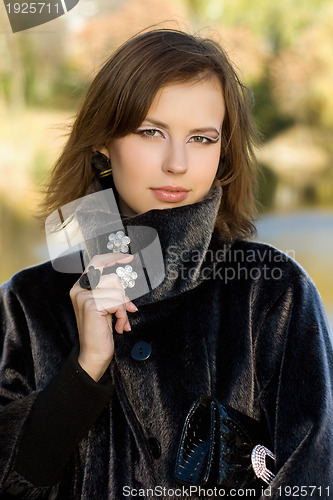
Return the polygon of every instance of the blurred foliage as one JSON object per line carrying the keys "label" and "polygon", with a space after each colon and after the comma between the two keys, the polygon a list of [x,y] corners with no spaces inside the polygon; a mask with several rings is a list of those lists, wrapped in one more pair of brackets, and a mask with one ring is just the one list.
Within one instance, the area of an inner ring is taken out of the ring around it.
{"label": "blurred foliage", "polygon": [[47,154],[45,150],[44,149],[40,149],[36,151],[36,152],[33,159],[31,173],[31,178],[32,180],[35,185],[40,185],[43,180],[44,180],[45,174],[45,166],[48,162],[49,159]]}
{"label": "blurred foliage", "polygon": [[251,88],[255,97],[255,104],[253,109],[253,113],[255,118],[263,140],[265,141],[276,135],[280,131],[291,126],[295,123],[295,119],[291,116],[287,116],[281,109],[272,92],[272,88],[270,76],[267,67],[260,79],[252,83]]}
{"label": "blurred foliage", "polygon": [[[67,106],[76,106],[73,102],[69,103],[63,96],[68,95],[69,85],[65,84],[70,80],[71,70],[71,56],[66,47],[67,29],[65,22],[60,18],[56,20],[58,29],[47,33],[47,43],[45,43],[45,34],[42,27],[16,33],[13,35],[1,36],[0,43],[0,58],[1,62],[0,73],[0,105],[3,101],[7,109],[18,110],[28,106],[50,105],[55,107],[59,106],[57,100],[65,100]],[[71,87],[80,86],[82,76],[75,77]],[[0,10],[0,22],[5,14],[3,10]],[[61,79],[64,83],[62,87],[58,86]],[[62,94],[61,99],[58,94]]]}
{"label": "blurred foliage", "polygon": [[[238,52],[246,53],[254,36],[257,40],[258,53],[253,55],[251,64],[259,67],[254,74],[243,53],[243,65],[240,69],[246,84],[254,90],[256,101],[254,112],[263,133],[267,139],[295,122],[333,128],[333,95],[332,91],[333,65],[331,35],[333,28],[333,5],[331,0],[281,0],[277,2],[270,0],[258,0],[251,2],[244,0],[181,0],[170,4],[186,6],[188,18],[193,26],[199,27],[211,23],[222,36],[232,39],[241,28],[245,29],[233,51],[237,57]],[[91,45],[97,46],[101,54],[118,44],[121,31],[128,33],[129,26],[125,21],[131,13],[137,17],[138,6],[147,4],[146,16],[142,22],[149,25],[149,10],[148,0],[132,0],[110,5],[86,22],[84,29],[70,32],[63,18],[57,19],[57,30],[47,34],[47,43],[43,43],[43,32],[37,28],[2,38],[0,45],[1,70],[0,75],[0,97],[8,108],[42,105],[54,106],[58,108],[75,108],[91,77],[88,73],[86,57]],[[106,16],[110,19],[108,26],[114,21],[116,29],[105,31]],[[160,3],[162,16],[164,2],[156,0],[156,9]],[[105,4],[94,2],[100,8]],[[155,22],[155,17],[151,17],[151,23]],[[2,9],[0,17],[6,14]]]}
{"label": "blurred foliage", "polygon": [[[333,62],[332,51],[333,5],[331,0],[281,0],[277,3],[270,0],[178,0],[132,0],[106,1],[80,0],[80,6],[90,8],[90,14],[85,17],[82,12],[73,10],[72,20],[81,21],[75,28],[65,21],[65,16],[54,21],[53,31],[45,32],[42,27],[0,37],[0,107],[10,115],[18,109],[25,111],[37,108],[74,111],[92,78],[93,68],[98,68],[112,49],[135,32],[161,19],[171,19],[183,16],[188,24],[187,28],[199,31],[209,25],[208,36],[215,36],[225,47],[247,87],[253,92],[255,99],[253,112],[264,141],[268,142],[275,137],[280,137],[283,132],[299,125],[318,130],[318,134],[313,139],[323,150],[327,150],[327,161],[322,172],[312,181],[317,185],[311,189],[299,184],[302,194],[299,198],[307,203],[316,200],[328,200],[332,195],[323,179],[331,179],[333,160],[332,141],[333,119]],[[42,178],[44,170],[49,169],[49,158],[41,146],[26,154],[26,164],[20,168],[25,171],[34,184]],[[5,10],[0,8],[0,22],[4,21]],[[10,152],[5,144],[5,153],[9,159]],[[271,166],[268,160],[264,159],[265,166]],[[269,194],[270,180],[266,186]],[[177,27],[176,22],[170,27]]]}
{"label": "blurred foliage", "polygon": [[64,61],[57,74],[54,80],[52,88],[52,93],[49,97],[47,104],[54,106],[61,109],[75,108],[87,88],[88,88],[89,82],[83,79],[81,74],[78,71],[72,61]]}
{"label": "blurred foliage", "polygon": [[226,27],[233,28],[246,27],[251,34],[257,36],[262,50],[263,57],[260,79],[251,80],[245,72],[245,79],[254,88],[257,105],[255,111],[260,122],[264,122],[268,137],[288,126],[294,121],[333,129],[333,95],[332,91],[333,69],[332,44],[333,18],[333,5],[331,0],[281,0],[277,2],[270,0],[258,0],[251,2],[244,0],[187,0],[187,4],[197,22],[201,19],[209,19],[220,26],[222,33]]}
{"label": "blurred foliage", "polygon": [[219,19],[223,24],[231,26],[244,25],[248,27],[250,31],[259,35],[268,44],[268,48],[271,52],[276,53],[283,48],[288,46],[292,46],[298,38],[304,31],[322,18],[323,9],[331,6],[330,0],[292,0],[279,0],[279,2],[272,0],[257,0],[250,2],[247,0],[188,0],[189,7],[193,9],[196,14],[202,15],[213,20]]}
{"label": "blurred foliage", "polygon": [[332,206],[333,194],[333,168],[328,167],[304,186],[300,194],[300,201],[302,205],[311,206],[317,206],[328,207]]}
{"label": "blurred foliage", "polygon": [[260,169],[258,183],[258,204],[259,212],[265,212],[271,210],[274,206],[275,196],[278,185],[278,178],[275,172],[273,172],[268,166],[261,164]]}

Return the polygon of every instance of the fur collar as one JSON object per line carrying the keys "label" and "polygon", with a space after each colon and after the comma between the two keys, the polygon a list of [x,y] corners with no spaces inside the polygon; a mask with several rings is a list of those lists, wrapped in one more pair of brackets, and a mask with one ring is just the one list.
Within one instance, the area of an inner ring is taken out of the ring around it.
{"label": "fur collar", "polygon": [[[141,305],[166,299],[192,289],[206,279],[209,272],[209,263],[205,276],[200,273],[203,263],[207,264],[206,256],[212,237],[221,241],[221,236],[217,230],[214,231],[215,223],[222,196],[222,188],[215,185],[204,200],[190,205],[161,210],[155,209],[130,218],[120,218],[119,213],[115,213],[113,200],[103,203],[98,210],[90,203],[81,204],[76,214],[86,245],[86,264],[94,255],[107,252],[108,235],[119,230],[123,230],[131,237],[130,251],[135,257],[131,264],[139,276],[133,289],[126,288],[126,294],[132,300],[137,298],[137,304]],[[101,192],[93,194],[100,197]]]}

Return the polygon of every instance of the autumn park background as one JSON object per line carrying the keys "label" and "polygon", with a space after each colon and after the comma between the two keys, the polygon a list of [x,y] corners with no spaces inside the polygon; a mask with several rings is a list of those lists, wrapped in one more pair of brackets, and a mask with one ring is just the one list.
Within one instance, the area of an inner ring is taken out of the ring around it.
{"label": "autumn park background", "polygon": [[260,180],[260,196],[261,206],[258,224],[258,240],[269,242],[292,254],[312,276],[323,298],[330,325],[333,330],[333,52],[333,2],[329,0],[252,0],[84,0],[80,0],[79,4],[64,16],[39,27],[13,34],[2,2],[0,9],[0,282],[6,280],[17,270],[48,258],[44,232],[35,217],[42,185],[63,144],[81,98],[96,71],[116,46],[138,31],[151,25],[184,29],[217,39],[227,50],[246,86],[254,93],[253,111],[263,138],[263,145],[257,153],[262,169]]}

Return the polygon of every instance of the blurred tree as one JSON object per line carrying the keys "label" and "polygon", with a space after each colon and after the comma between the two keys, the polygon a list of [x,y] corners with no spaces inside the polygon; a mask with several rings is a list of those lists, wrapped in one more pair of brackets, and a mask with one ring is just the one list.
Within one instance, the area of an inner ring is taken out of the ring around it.
{"label": "blurred tree", "polygon": [[206,16],[207,2],[203,2],[202,0],[186,0],[185,2],[186,6],[188,9],[192,20],[196,21],[201,18]]}
{"label": "blurred tree", "polygon": [[315,19],[321,15],[321,10],[331,4],[331,0],[292,0],[280,0],[277,2],[274,0],[257,0],[253,3],[246,0],[208,0],[194,1],[188,0],[189,7],[193,7],[198,10],[197,4],[200,3],[205,15],[213,20],[221,22],[225,25],[233,26],[242,25],[246,26],[254,33],[258,34],[265,39],[269,49],[275,53],[284,47],[292,45],[301,33],[314,22]]}
{"label": "blurred tree", "polygon": [[[66,28],[65,21],[61,18],[52,21],[55,30],[47,32],[47,43],[45,43],[45,27],[42,26],[20,32],[14,34],[10,32],[2,34],[0,45],[0,58],[1,62],[0,75],[0,88],[3,102],[10,109],[22,108],[27,104],[31,105],[45,103],[45,98],[52,94],[54,81],[58,77],[59,71],[65,57]],[[10,23],[5,19],[6,13],[5,9],[0,9],[0,21]]]}
{"label": "blurred tree", "polygon": [[[294,122],[333,128],[333,95],[332,91],[333,71],[332,43],[333,19],[333,6],[331,0],[281,0],[277,3],[270,0],[258,0],[254,2],[243,0],[210,0],[201,3],[202,8],[207,16],[221,24],[223,30],[225,26],[237,28],[244,26],[260,38],[266,55],[264,71],[254,79],[250,75],[247,81],[254,89],[257,104],[255,110],[259,123],[266,123],[264,132],[267,138]],[[196,1],[193,8],[199,12]],[[187,1],[190,8],[193,2]]]}
{"label": "blurred tree", "polygon": [[260,167],[261,169],[259,173],[258,182],[258,192],[259,212],[265,212],[270,209],[274,208],[275,199],[278,182],[278,178],[275,172],[267,166],[261,163]]}
{"label": "blurred tree", "polygon": [[333,5],[329,5],[315,21],[313,25],[302,33],[295,44],[291,47],[286,48],[273,60],[271,71],[273,87],[272,91],[275,99],[279,101],[281,110],[285,115],[295,117],[300,123],[326,127],[333,129],[333,95],[332,91],[333,75],[332,33],[333,29]]}
{"label": "blurred tree", "polygon": [[[0,41],[0,91],[0,97],[4,103],[12,109],[18,109],[22,108],[25,102],[25,79],[24,70],[21,64],[21,55],[22,49],[20,37],[6,36],[2,34]],[[0,9],[0,16],[1,26],[5,25],[4,22],[9,22],[3,17],[7,14],[4,9]]]}
{"label": "blurred tree", "polygon": [[[331,0],[281,0],[277,3],[272,0],[258,0],[251,2],[244,0],[184,0],[165,2],[161,0],[102,0],[97,2],[81,0],[80,7],[95,5],[94,14],[90,16],[78,10],[71,16],[59,18],[53,21],[45,44],[45,26],[15,34],[5,33],[0,40],[0,90],[6,103],[10,108],[21,107],[26,103],[33,105],[56,105],[60,107],[76,106],[77,98],[91,76],[91,65],[99,66],[106,54],[134,32],[162,19],[175,19],[175,25],[178,18],[188,19],[188,11],[195,26],[213,24],[225,40],[225,46],[243,74],[242,79],[255,91],[256,105],[254,111],[264,134],[268,138],[295,121],[333,127],[333,95],[332,91],[333,67],[331,36],[333,28],[333,8]],[[0,23],[9,25],[4,7],[0,11]],[[84,20],[81,30],[72,27],[69,33],[70,22]]]}
{"label": "blurred tree", "polygon": [[272,89],[272,83],[268,65],[266,67],[264,73],[258,80],[254,81],[251,85],[255,100],[253,112],[255,118],[263,139],[265,141],[273,137],[282,130],[289,127],[295,123],[294,117],[285,113],[281,107],[278,101],[273,94]]}

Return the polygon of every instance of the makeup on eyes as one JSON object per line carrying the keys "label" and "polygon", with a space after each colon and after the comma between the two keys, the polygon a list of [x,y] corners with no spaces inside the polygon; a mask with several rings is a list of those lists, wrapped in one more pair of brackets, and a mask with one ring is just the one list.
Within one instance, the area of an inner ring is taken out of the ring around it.
{"label": "makeup on eyes", "polygon": [[[204,135],[200,135],[199,132],[203,133],[212,131],[218,133],[217,129],[206,128],[204,129],[199,129],[188,131],[192,134],[196,133],[196,135],[192,135],[189,139],[199,138],[203,139],[208,142],[200,141],[191,141],[201,144],[215,143],[219,141],[220,135],[216,137],[211,137]],[[164,136],[163,131],[156,128],[148,127],[140,128],[134,134],[140,135],[147,138],[155,138],[158,136],[151,134],[146,132],[155,132],[159,133],[163,138]]]}

